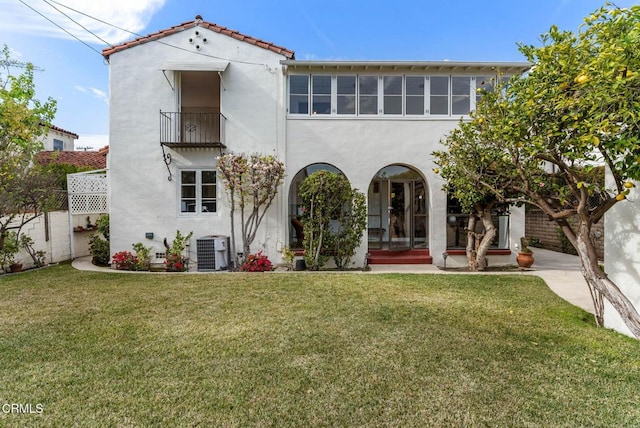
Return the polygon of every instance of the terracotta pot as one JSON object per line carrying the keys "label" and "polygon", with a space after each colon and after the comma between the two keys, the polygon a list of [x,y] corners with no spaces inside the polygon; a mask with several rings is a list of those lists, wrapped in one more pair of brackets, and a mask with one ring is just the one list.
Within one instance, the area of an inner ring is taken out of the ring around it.
{"label": "terracotta pot", "polygon": [[23,265],[18,263],[15,263],[10,265],[10,269],[12,273],[17,273],[22,271]]}
{"label": "terracotta pot", "polygon": [[527,268],[531,267],[534,262],[534,258],[532,253],[519,253],[516,258],[519,267],[523,268]]}

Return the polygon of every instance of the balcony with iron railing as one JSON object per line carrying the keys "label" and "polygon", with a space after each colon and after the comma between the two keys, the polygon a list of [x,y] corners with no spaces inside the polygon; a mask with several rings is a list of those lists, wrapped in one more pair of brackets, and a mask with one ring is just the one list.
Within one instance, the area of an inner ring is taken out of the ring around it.
{"label": "balcony with iron railing", "polygon": [[217,148],[221,149],[226,147],[225,142],[225,126],[226,120],[225,116],[220,113],[208,112],[166,112],[160,111],[160,144],[172,148],[209,147]]}

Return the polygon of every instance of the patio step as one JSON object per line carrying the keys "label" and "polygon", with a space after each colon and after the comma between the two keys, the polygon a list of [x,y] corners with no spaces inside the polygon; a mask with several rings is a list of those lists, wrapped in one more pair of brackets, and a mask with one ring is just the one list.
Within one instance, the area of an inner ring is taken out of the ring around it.
{"label": "patio step", "polygon": [[369,250],[370,257],[369,260],[369,264],[433,264],[433,259],[428,249],[411,249],[413,250],[399,251],[377,250]]}

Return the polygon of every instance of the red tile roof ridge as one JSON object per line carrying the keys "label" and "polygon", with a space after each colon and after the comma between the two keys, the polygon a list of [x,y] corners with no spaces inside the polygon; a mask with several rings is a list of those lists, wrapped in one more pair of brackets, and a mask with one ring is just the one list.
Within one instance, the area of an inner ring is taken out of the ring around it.
{"label": "red tile roof ridge", "polygon": [[107,59],[113,54],[129,48],[149,42],[157,40],[172,34],[199,26],[237,39],[271,51],[284,56],[288,59],[294,59],[295,53],[293,51],[266,41],[242,34],[239,32],[217,24],[203,21],[198,14],[195,20],[187,22],[162,30],[116,45],[102,49],[102,55]]}
{"label": "red tile roof ridge", "polygon": [[90,167],[96,169],[106,169],[106,157],[104,153],[93,151],[41,151],[36,156],[36,160],[39,164],[46,165],[51,163],[71,165],[79,167]]}
{"label": "red tile roof ridge", "polygon": [[43,124],[40,125],[47,127],[52,130],[54,130],[58,132],[64,133],[70,136],[74,137],[74,139],[78,139],[79,138],[78,134],[66,130],[52,124],[47,125],[43,123]]}

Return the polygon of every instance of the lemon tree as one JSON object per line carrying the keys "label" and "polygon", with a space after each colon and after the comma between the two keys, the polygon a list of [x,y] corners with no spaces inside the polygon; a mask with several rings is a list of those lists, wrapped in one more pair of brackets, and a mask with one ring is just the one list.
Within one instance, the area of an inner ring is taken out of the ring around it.
{"label": "lemon tree", "polygon": [[[468,208],[480,202],[493,200],[509,203],[524,203],[537,206],[558,224],[579,255],[584,276],[591,290],[598,325],[603,325],[604,299],[610,302],[636,337],[640,337],[640,316],[629,300],[599,267],[595,249],[590,239],[591,228],[615,204],[623,202],[634,189],[634,181],[640,180],[640,48],[640,5],[622,9],[609,3],[586,18],[578,32],[561,31],[556,26],[541,36],[542,46],[520,45],[520,50],[532,66],[527,73],[512,78],[504,85],[498,84],[494,92],[484,94],[470,120],[462,123],[442,141],[446,150],[434,153],[441,168],[443,177],[451,188],[464,190]],[[606,189],[592,169],[606,165],[615,185]]]}

